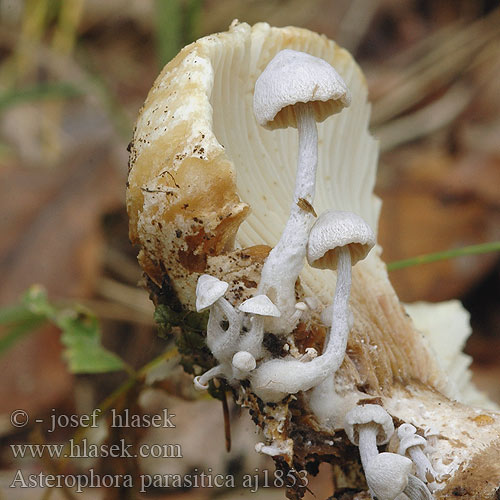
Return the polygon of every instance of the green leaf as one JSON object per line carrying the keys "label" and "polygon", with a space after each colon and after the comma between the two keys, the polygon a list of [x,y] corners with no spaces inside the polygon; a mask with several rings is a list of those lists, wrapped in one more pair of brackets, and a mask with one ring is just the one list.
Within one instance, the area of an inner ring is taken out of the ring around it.
{"label": "green leaf", "polygon": [[73,310],[66,310],[58,313],[56,324],[62,329],[61,341],[66,348],[64,354],[66,360],[72,373],[102,373],[121,370],[125,369],[125,365],[122,359],[113,353],[104,348],[101,344],[101,334],[98,322],[96,318],[88,313],[80,312]]}
{"label": "green leaf", "polygon": [[127,369],[124,361],[116,355],[103,347],[101,343],[101,332],[97,319],[88,311],[78,306],[71,308],[58,309],[49,302],[45,291],[42,287],[35,285],[28,290],[23,299],[25,306],[33,313],[46,318],[62,329],[61,341],[65,347],[63,355],[67,362],[72,373],[102,373]]}
{"label": "green leaf", "polygon": [[387,264],[388,271],[391,271],[422,264],[430,263],[459,257],[468,256],[500,251],[500,241],[498,241],[464,247],[456,249],[417,256],[407,259],[396,261]]}

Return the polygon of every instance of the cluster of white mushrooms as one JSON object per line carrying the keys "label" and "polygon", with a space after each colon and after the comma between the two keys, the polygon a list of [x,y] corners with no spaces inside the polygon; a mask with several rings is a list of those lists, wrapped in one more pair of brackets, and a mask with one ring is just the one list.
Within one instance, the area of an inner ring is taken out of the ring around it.
{"label": "cluster of white mushrooms", "polygon": [[[302,52],[287,49],[280,52],[273,58],[256,82],[254,97],[254,113],[259,124],[270,129],[294,126],[298,127],[299,149],[295,190],[289,217],[280,239],[265,260],[258,289],[258,294],[235,307],[224,298],[229,284],[205,274],[198,279],[196,294],[196,307],[198,312],[209,309],[206,344],[219,364],[193,380],[197,388],[206,389],[210,380],[216,377],[223,377],[230,383],[245,379],[249,380],[253,392],[265,402],[278,402],[288,395],[310,390],[313,398],[315,390],[330,382],[343,361],[352,321],[348,303],[351,285],[351,267],[366,256],[375,243],[375,236],[369,225],[358,215],[351,212],[328,210],[316,218],[312,205],[314,199],[318,146],[316,123],[350,105],[350,94],[341,77],[326,61]],[[398,430],[400,444],[399,453],[378,453],[377,446],[388,442],[394,432],[392,417],[378,404],[354,407],[346,416],[345,430],[352,443],[358,446],[365,475],[371,494],[379,500],[432,498],[427,485],[435,480],[435,473],[424,453],[425,439],[416,434],[413,426],[404,423]],[[285,337],[292,333],[308,306],[305,302],[296,302],[295,284],[307,258],[309,266],[337,271],[337,279],[333,302],[324,321],[329,330],[322,353],[310,348],[301,356],[291,350],[286,357],[273,358],[263,345],[264,331]]]}
{"label": "cluster of white mushrooms", "polygon": [[[394,426],[391,416],[379,405],[367,404],[352,408],[345,417],[345,430],[351,442],[358,446],[367,484],[373,497],[382,500],[403,499],[407,497],[411,500],[417,499],[421,500],[433,498],[425,483],[434,480],[435,472],[423,450],[426,445],[426,441],[424,437],[417,435],[415,427],[410,424],[402,424],[398,429],[397,435],[400,439],[398,454],[385,452],[379,454],[377,446],[388,443],[394,433]],[[418,478],[411,474],[415,466]],[[411,455],[409,459],[405,454]]]}

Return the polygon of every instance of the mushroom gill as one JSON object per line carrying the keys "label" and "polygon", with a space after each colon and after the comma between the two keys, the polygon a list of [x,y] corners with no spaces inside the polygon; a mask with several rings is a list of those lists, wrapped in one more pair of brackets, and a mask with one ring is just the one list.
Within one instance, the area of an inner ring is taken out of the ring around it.
{"label": "mushroom gill", "polygon": [[[348,52],[324,37],[300,28],[274,28],[262,22],[252,27],[234,22],[228,32],[208,36],[184,48],[162,71],[150,92],[138,118],[131,148],[127,197],[131,241],[140,247],[139,260],[156,303],[162,294],[178,307],[195,311],[197,277],[206,273],[230,283],[226,297],[234,307],[256,294],[263,263],[271,247],[275,245],[286,222],[293,193],[297,144],[297,132],[289,129],[270,131],[259,126],[251,110],[255,81],[276,52],[286,48],[306,52],[329,62],[345,81],[353,97],[350,108],[318,124],[319,150],[315,210],[318,214],[328,209],[351,211],[362,216],[376,232],[380,203],[373,193],[379,147],[368,131],[370,108],[364,76]],[[319,403],[299,394],[266,411],[248,388],[232,387],[255,411],[255,418],[274,447],[283,450],[277,462],[280,466],[304,469],[308,462],[331,461],[345,471],[354,460],[341,457],[351,445],[345,437],[335,452],[325,442],[324,435],[342,431],[345,414],[360,401],[378,401],[396,420],[410,422],[423,433],[428,417],[436,433],[431,458],[440,464],[441,481],[435,486],[436,498],[452,484],[455,473],[465,475],[469,463],[480,464],[483,449],[491,450],[500,428],[500,414],[483,411],[489,428],[481,431],[477,442],[462,437],[463,432],[475,435],[477,412],[447,399],[448,379],[429,341],[415,329],[389,282],[378,246],[373,249],[365,260],[354,266],[350,304],[354,319],[343,365],[322,390],[330,391]],[[334,272],[305,266],[296,285],[297,298],[312,303],[288,341],[298,356],[313,346],[320,351],[328,328],[321,322],[321,313],[333,296],[336,281]],[[469,490],[480,498],[493,498],[492,484],[469,478]],[[455,444],[467,447],[467,452],[451,458]],[[357,474],[352,475],[350,485],[360,488],[363,482]],[[449,422],[439,425],[441,413]]]}

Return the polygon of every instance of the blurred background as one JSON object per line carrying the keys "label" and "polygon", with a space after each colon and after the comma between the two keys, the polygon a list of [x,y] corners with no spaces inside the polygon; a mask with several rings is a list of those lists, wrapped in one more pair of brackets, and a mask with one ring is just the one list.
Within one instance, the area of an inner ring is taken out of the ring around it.
{"label": "blurred background", "polygon": [[[239,477],[274,467],[252,451],[259,437],[248,417],[232,407],[192,392],[191,379],[180,370],[176,350],[169,340],[158,335],[149,298],[140,287],[141,273],[129,240],[124,200],[128,153],[135,117],[161,67],[184,45],[204,35],[226,29],[235,17],[250,24],[264,20],[275,26],[296,25],[320,32],[350,50],[365,72],[373,105],[371,130],[380,140],[381,151],[377,190],[384,203],[380,223],[380,238],[386,262],[500,240],[500,2],[481,0],[0,0],[0,446],[0,498],[141,498],[136,488],[96,488],[79,495],[69,487],[46,490],[9,488],[18,469],[31,473],[78,474],[93,468],[98,474],[184,474],[203,469]],[[473,381],[495,401],[500,403],[500,270],[498,253],[486,253],[391,271],[390,277],[403,302],[461,299],[470,312],[474,331],[465,348],[473,357]],[[84,437],[100,443],[168,443],[181,445],[183,459],[119,458],[71,459],[16,457],[10,445],[22,443],[63,443]],[[284,490],[213,488],[154,488],[142,496],[177,499],[234,498],[284,498]],[[175,429],[109,428],[110,409],[125,410],[158,414],[165,408],[176,414]],[[91,432],[61,425],[49,433],[52,415],[90,414],[95,407],[102,410],[104,424]],[[330,494],[327,471],[311,488],[319,499]],[[16,409],[26,410],[30,422],[16,429],[9,417]],[[223,413],[231,416],[232,452],[227,454]]]}

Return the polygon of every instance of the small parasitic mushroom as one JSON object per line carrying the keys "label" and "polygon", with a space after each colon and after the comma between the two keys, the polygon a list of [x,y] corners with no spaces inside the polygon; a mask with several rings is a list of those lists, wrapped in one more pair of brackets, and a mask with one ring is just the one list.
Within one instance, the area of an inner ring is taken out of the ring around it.
{"label": "small parasitic mushroom", "polygon": [[318,150],[318,139],[316,121],[322,121],[331,114],[338,112],[350,104],[350,94],[344,82],[332,66],[322,59],[303,52],[287,49],[277,53],[256,81],[253,102],[255,116],[259,124],[270,129],[296,126],[298,130],[299,144],[295,190],[288,220],[279,241],[269,254],[262,270],[259,292],[269,295],[277,305],[282,314],[280,321],[274,323],[276,333],[288,333],[293,330],[300,316],[295,312],[295,284],[303,265],[306,250],[307,236],[314,217],[312,210],[305,210],[299,205],[305,203],[310,207],[314,199]]}
{"label": "small parasitic mushroom", "polygon": [[400,455],[409,456],[415,465],[418,478],[424,482],[429,483],[435,481],[436,477],[436,473],[424,451],[427,441],[423,436],[416,434],[416,429],[412,424],[405,423],[398,427],[397,434],[400,441],[398,452]]}
{"label": "small parasitic mushroom", "polygon": [[337,368],[341,365],[344,358],[351,321],[351,314],[348,304],[351,286],[351,267],[364,258],[375,244],[375,236],[371,228],[363,218],[351,212],[329,210],[321,214],[312,227],[308,238],[307,255],[308,263],[314,268],[337,270],[337,282],[332,307],[331,328],[327,351],[332,349],[335,357],[333,363]]}
{"label": "small parasitic mushroom", "polygon": [[217,365],[204,373],[203,375],[194,377],[193,382],[196,389],[200,390],[207,390],[209,386],[208,384],[210,380],[224,374],[224,367],[221,365]]}
{"label": "small parasitic mushroom", "polygon": [[[351,267],[366,256],[375,243],[373,232],[367,223],[360,217],[350,212],[336,211],[327,211],[318,218],[310,231],[308,243],[307,256],[310,264],[319,268],[338,268],[338,272],[332,311],[332,325],[326,345],[321,356],[297,360],[293,358],[275,359],[262,363],[252,376],[252,386],[258,395],[268,401],[280,399],[287,393],[292,394],[314,388],[311,405],[315,406],[314,391],[318,388],[318,398],[324,400],[321,384],[339,368],[343,361],[349,332],[350,314],[348,305],[351,283]],[[307,367],[300,363],[307,359]]]}
{"label": "small parasitic mushroom", "polygon": [[[237,348],[237,343],[240,332],[241,321],[237,312],[229,302],[223,297],[227,290],[229,284],[214,277],[204,274],[198,278],[196,290],[196,308],[198,312],[210,309],[209,317],[207,325],[207,344],[214,356],[220,364],[212,368],[200,376],[195,377],[194,382],[196,389],[203,390],[208,389],[208,382],[213,378],[227,373],[231,374],[230,361]],[[225,316],[228,322],[228,326],[225,330],[221,324]]]}
{"label": "small parasitic mushroom", "polygon": [[311,347],[307,347],[309,348],[306,348],[304,354],[298,359],[302,362],[306,362],[310,361],[314,359],[318,356],[318,353],[316,349]]}
{"label": "small parasitic mushroom", "polygon": [[364,469],[378,454],[377,445],[387,444],[394,432],[394,425],[391,417],[380,405],[366,404],[367,405],[356,406],[346,414],[344,428],[349,439],[354,445],[358,446],[362,464]]}
{"label": "small parasitic mushroom", "polygon": [[[228,301],[223,297],[227,290],[229,284],[211,276],[204,274],[199,277],[196,289],[196,309],[198,313],[210,308],[210,313],[207,328],[207,344],[215,358],[220,362],[229,358],[234,354],[236,347],[236,343],[239,336],[241,323],[238,313]],[[220,325],[225,315],[229,324],[227,331]]]}
{"label": "small parasitic mushroom", "polygon": [[368,404],[354,407],[347,413],[344,427],[350,441],[358,447],[367,483],[374,497],[380,500],[393,500],[404,491],[408,484],[408,478],[412,469],[412,462],[408,458],[392,453],[378,453],[377,445],[386,444],[394,432],[394,427],[391,416],[379,405]]}
{"label": "small parasitic mushroom", "polygon": [[250,352],[257,360],[262,354],[262,345],[264,330],[264,321],[265,317],[278,317],[282,314],[267,296],[260,294],[245,301],[237,308],[242,312],[252,314],[251,319],[252,325],[249,332],[241,339],[239,346],[241,350]]}

